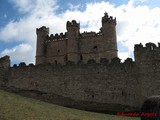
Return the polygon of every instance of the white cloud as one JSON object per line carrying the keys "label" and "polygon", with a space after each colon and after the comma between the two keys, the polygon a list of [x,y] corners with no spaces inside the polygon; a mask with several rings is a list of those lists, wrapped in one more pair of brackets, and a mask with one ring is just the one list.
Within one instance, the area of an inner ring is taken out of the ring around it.
{"label": "white cloud", "polygon": [[70,3],[68,5],[70,10],[73,11],[74,10],[78,10],[79,7],[80,9],[80,5],[74,5]]}
{"label": "white cloud", "polygon": [[[127,58],[131,55],[130,54],[129,52],[120,52],[119,51],[118,56],[120,59],[123,58]],[[124,62],[125,59],[122,59],[121,62]]]}
{"label": "white cloud", "polygon": [[[55,0],[34,0],[33,4],[30,0],[17,0],[13,2],[17,8],[18,8],[19,12],[24,12],[29,14],[17,21],[12,21],[7,24],[0,32],[0,39],[9,42],[14,40],[22,42],[30,45],[33,51],[30,51],[32,55],[30,61],[34,61],[35,52],[36,34],[35,29],[39,27],[44,26],[50,27],[50,33],[58,33],[66,31],[66,21],[74,19],[80,22],[81,26],[86,26],[81,28],[81,32],[86,31],[94,31],[98,32],[101,25],[101,19],[105,11],[111,15],[117,18],[117,40],[125,47],[129,49],[129,51],[118,52],[121,59],[125,59],[130,56],[132,51],[133,53],[134,44],[139,44],[140,42],[144,44],[148,42],[152,42],[156,43],[160,41],[160,8],[156,7],[157,8],[150,8],[144,5],[135,5],[137,0],[131,0],[125,5],[121,5],[116,7],[108,2],[90,3],[86,4],[86,9],[83,10],[83,12],[78,10],[79,6],[75,9],[64,11],[66,12],[59,14],[55,14],[58,7]],[[18,56],[19,54],[15,52],[16,56],[14,59],[21,61]],[[28,61],[24,53],[23,55],[26,61]],[[141,0],[142,3],[145,0]],[[27,9],[26,7],[27,4]],[[24,52],[26,51],[21,51]]]}
{"label": "white cloud", "polygon": [[13,2],[15,6],[18,10],[18,11],[23,13],[28,12],[33,9],[33,8],[35,5],[35,0],[9,0],[12,4]]}
{"label": "white cloud", "polygon": [[[124,32],[118,35],[118,41],[123,41],[124,45],[128,47],[130,51],[133,51],[134,44],[140,43],[140,42],[144,44],[148,42],[152,42],[157,43],[160,39],[160,31],[159,33],[160,28],[159,23],[160,25],[160,16],[157,15],[160,13],[160,8],[149,9],[147,6],[142,6],[134,7],[133,6],[127,10],[126,8],[126,11],[125,16],[121,17],[119,17],[119,21],[127,21],[124,23],[126,23],[123,29],[123,26],[120,26],[122,30]],[[119,31],[121,31],[120,29]]]}
{"label": "white cloud", "polygon": [[138,0],[143,3],[149,1],[147,0]]}
{"label": "white cloud", "polygon": [[[0,38],[5,41],[12,39],[17,35],[17,32],[15,28],[16,27],[14,22],[12,21],[6,25],[4,29],[2,29],[0,33],[1,37]],[[8,34],[5,32],[9,32],[9,34]]]}
{"label": "white cloud", "polygon": [[32,46],[28,44],[21,44],[17,46],[10,49],[5,49],[1,54],[1,56],[9,55],[11,59],[11,60],[24,62],[28,63],[32,63],[30,62],[34,63],[33,59],[34,55]]}

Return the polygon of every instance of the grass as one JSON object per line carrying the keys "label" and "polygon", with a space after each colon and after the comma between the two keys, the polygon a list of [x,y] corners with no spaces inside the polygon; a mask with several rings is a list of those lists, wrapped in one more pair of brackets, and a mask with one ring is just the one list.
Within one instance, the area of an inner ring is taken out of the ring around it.
{"label": "grass", "polygon": [[24,97],[10,93],[0,90],[0,120],[140,120],[140,118],[136,117],[125,117],[113,115],[103,114],[100,113],[88,112],[80,110],[72,109],[52,104],[47,103],[37,100],[29,98]]}

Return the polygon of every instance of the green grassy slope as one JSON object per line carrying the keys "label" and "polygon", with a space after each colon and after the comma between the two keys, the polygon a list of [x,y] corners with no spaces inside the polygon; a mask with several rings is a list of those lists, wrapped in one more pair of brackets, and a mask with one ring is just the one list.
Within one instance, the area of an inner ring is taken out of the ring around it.
{"label": "green grassy slope", "polygon": [[126,117],[117,116],[113,115],[101,114],[100,113],[88,112],[80,110],[72,109],[52,104],[47,103],[37,100],[29,98],[18,96],[20,95],[17,95],[0,90],[0,120],[140,120],[140,118]]}

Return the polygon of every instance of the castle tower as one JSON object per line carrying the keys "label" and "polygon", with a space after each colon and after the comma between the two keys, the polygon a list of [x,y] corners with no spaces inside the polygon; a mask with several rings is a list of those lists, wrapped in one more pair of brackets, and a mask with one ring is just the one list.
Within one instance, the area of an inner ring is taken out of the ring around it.
{"label": "castle tower", "polygon": [[79,39],[80,31],[79,33],[80,26],[81,25],[74,20],[72,20],[72,22],[67,21],[66,27],[67,31],[67,39],[68,37],[67,44],[67,59],[68,61],[72,61],[76,63],[80,60],[79,51]]}
{"label": "castle tower", "polygon": [[37,37],[37,42],[36,57],[36,65],[40,64],[44,64],[45,62],[45,58],[46,52],[45,48],[46,50],[45,43],[45,42],[49,33],[49,28],[47,28],[44,26],[42,26],[42,27],[38,29],[37,27],[36,31]]}
{"label": "castle tower", "polygon": [[0,59],[0,86],[4,84],[4,83],[7,78],[8,73],[10,66],[10,57],[9,56],[5,56],[1,58]]}
{"label": "castle tower", "polygon": [[157,47],[154,43],[146,43],[146,45],[144,46],[140,43],[141,44],[136,44],[134,48],[134,53],[135,61],[138,65],[139,64],[154,63],[158,61],[160,61],[160,44],[159,42]]}
{"label": "castle tower", "polygon": [[105,12],[104,17],[102,17],[102,28],[101,30],[103,35],[104,43],[106,47],[105,48],[106,58],[110,60],[115,57],[117,57],[117,50],[118,52],[117,48],[117,44],[116,33],[116,17],[114,20],[112,16],[108,16],[107,12],[106,14]]}

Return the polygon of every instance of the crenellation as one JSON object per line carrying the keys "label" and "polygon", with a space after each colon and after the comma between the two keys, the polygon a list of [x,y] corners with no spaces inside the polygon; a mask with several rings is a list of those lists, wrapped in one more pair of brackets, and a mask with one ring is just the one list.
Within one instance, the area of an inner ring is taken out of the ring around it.
{"label": "crenellation", "polygon": [[137,44],[134,46],[134,50],[140,51],[139,50],[143,49],[143,45],[140,43],[141,44]]}
{"label": "crenellation", "polygon": [[67,31],[69,27],[76,27],[80,28],[80,23],[77,23],[76,20],[72,20],[71,22],[69,21],[68,20],[66,25]]}
{"label": "crenellation", "polygon": [[102,34],[101,32],[97,33],[92,31],[90,32],[84,32],[80,34],[80,35],[82,39],[91,38],[92,39],[103,35]]}
{"label": "crenellation", "polygon": [[133,71],[135,67],[135,62],[131,59],[133,58],[128,58],[124,61],[123,65],[126,72],[128,72]]}
{"label": "crenellation", "polygon": [[121,63],[121,59],[117,57],[116,57],[112,59],[111,62],[113,64],[120,64]]}
{"label": "crenellation", "polygon": [[51,34],[49,39],[53,40],[55,37],[53,34]]}
{"label": "crenellation", "polygon": [[18,67],[17,64],[15,64],[11,67],[13,68],[17,68]]}
{"label": "crenellation", "polygon": [[107,22],[108,22],[112,24],[116,25],[116,18],[113,19],[113,17],[108,15],[108,13],[104,13],[104,17],[102,19],[102,25],[106,23]]}
{"label": "crenellation", "polygon": [[160,50],[158,46],[156,46],[156,44],[149,42],[151,43],[146,43],[145,46],[141,45],[142,44],[136,45],[135,44],[134,56],[135,54],[135,59],[136,63],[145,63],[150,61],[154,61],[157,62],[155,61],[160,60]]}
{"label": "crenellation", "polygon": [[61,33],[60,34],[56,33],[55,35],[52,34],[48,37],[46,42],[51,41],[57,41],[62,40],[66,40],[66,32],[65,34]]}
{"label": "crenellation", "polygon": [[127,58],[124,62],[124,63],[129,64],[134,63],[132,58]]}
{"label": "crenellation", "polygon": [[27,66],[31,67],[35,67],[36,66],[32,63],[31,63]]}
{"label": "crenellation", "polygon": [[92,32],[87,32],[81,33],[81,36],[84,37],[95,37],[97,34],[95,32],[91,31]]}
{"label": "crenellation", "polygon": [[25,62],[21,62],[20,64],[19,62],[19,67],[26,67],[27,66]]}
{"label": "crenellation", "polygon": [[76,64],[72,61],[67,61],[67,63],[65,65],[52,63],[43,64],[35,65],[32,63],[31,63],[27,65],[25,64],[27,63],[23,62],[19,63],[19,65],[15,64],[10,68],[23,68],[34,67],[38,69],[40,67],[51,66],[56,69],[57,67],[64,66],[64,67],[70,65],[68,66],[73,65],[79,66],[84,65],[84,66],[93,64],[96,65],[104,65],[111,66],[119,64],[125,65],[128,64],[128,65],[136,63],[131,59],[133,58],[127,58],[124,62],[120,62],[122,61],[117,57],[115,58],[114,59],[113,57],[112,62],[110,62],[105,58],[100,58],[100,63],[96,61],[93,59],[89,59],[86,64]]}
{"label": "crenellation", "polygon": [[146,43],[145,45],[147,50],[151,51],[149,50],[155,50],[157,46],[153,43],[149,42],[151,43]]}
{"label": "crenellation", "polygon": [[49,33],[49,28],[45,27],[47,26],[43,26],[41,27],[36,29],[36,33],[38,34],[40,32],[44,32]]}

